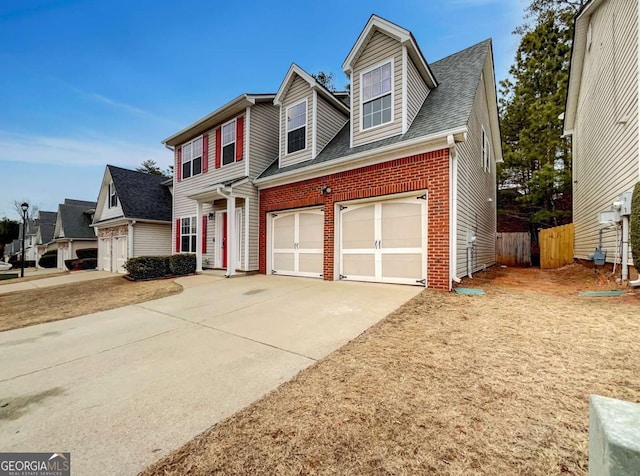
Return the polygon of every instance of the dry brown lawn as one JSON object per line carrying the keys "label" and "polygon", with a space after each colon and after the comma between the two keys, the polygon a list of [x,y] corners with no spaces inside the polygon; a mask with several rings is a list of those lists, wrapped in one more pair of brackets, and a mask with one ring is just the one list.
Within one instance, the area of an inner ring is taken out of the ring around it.
{"label": "dry brown lawn", "polygon": [[204,475],[209,474],[370,474],[513,475],[588,474],[588,395],[597,394],[638,402],[640,398],[640,340],[639,295],[637,291],[620,298],[585,298],[576,296],[576,290],[616,287],[593,279],[593,272],[574,265],[558,271],[522,270],[492,270],[477,277],[471,285],[485,289],[485,297],[425,291],[358,338],[260,400],[202,434],[142,474]]}
{"label": "dry brown lawn", "polygon": [[153,300],[181,292],[183,288],[171,280],[132,282],[119,276],[95,280],[9,293],[0,295],[0,331],[6,330],[74,317],[86,314]]}

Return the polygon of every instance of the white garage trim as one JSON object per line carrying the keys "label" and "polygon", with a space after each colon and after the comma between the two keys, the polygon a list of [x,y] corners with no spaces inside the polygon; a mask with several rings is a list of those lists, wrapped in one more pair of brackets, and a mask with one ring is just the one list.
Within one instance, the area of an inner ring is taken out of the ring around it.
{"label": "white garage trim", "polygon": [[340,203],[336,204],[336,241],[338,245],[337,274],[339,279],[348,280],[417,285],[426,286],[427,270],[427,239],[428,235],[427,210],[427,191],[383,198],[378,197],[365,200]]}

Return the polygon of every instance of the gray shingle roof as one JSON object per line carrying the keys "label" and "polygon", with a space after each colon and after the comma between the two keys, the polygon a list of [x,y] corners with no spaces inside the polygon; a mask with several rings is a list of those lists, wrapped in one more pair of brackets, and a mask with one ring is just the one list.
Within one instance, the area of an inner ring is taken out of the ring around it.
{"label": "gray shingle roof", "polygon": [[314,159],[289,166],[280,168],[277,159],[257,178],[263,178],[348,156],[354,154],[421,137],[435,134],[467,125],[470,115],[476,91],[481,78],[485,60],[491,49],[491,40],[489,39],[431,64],[431,68],[439,86],[430,92],[407,132],[403,135],[399,135],[356,147],[350,147],[349,136],[350,132],[349,121],[331,141]]}
{"label": "gray shingle roof", "polygon": [[154,220],[172,222],[172,196],[167,186],[162,183],[166,181],[166,177],[145,173],[108,165],[108,166],[123,213],[126,218]]}
{"label": "gray shingle roof", "polygon": [[64,239],[96,239],[95,231],[90,227],[91,223],[91,215],[86,212],[96,207],[96,202],[72,201],[77,202],[84,203],[84,205],[68,204],[66,199],[64,204],[59,204],[59,211],[62,228],[64,232]]}
{"label": "gray shingle roof", "polygon": [[56,220],[57,216],[57,212],[43,211],[39,211],[39,215],[38,222],[40,225],[45,224],[51,224],[55,225]]}
{"label": "gray shingle roof", "polygon": [[42,244],[48,243],[53,240],[55,229],[55,224],[46,223],[42,223],[40,226],[40,232],[41,240]]}
{"label": "gray shingle roof", "polygon": [[96,202],[80,200],[70,199],[65,199],[64,202],[65,205],[86,206],[84,207],[91,208],[95,208],[96,204]]}

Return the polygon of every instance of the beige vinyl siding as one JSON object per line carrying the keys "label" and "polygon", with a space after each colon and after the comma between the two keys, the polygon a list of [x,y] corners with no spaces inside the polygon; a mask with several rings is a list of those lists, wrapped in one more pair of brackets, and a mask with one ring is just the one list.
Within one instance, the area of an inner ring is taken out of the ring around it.
{"label": "beige vinyl siding", "polygon": [[279,108],[271,104],[257,104],[251,107],[249,120],[250,124],[249,130],[250,152],[250,157],[248,157],[250,169],[250,178],[254,179],[278,158],[278,143],[279,127],[278,129]]}
{"label": "beige vinyl siding", "polygon": [[407,129],[410,127],[414,119],[424,102],[429,93],[429,89],[416,67],[411,58],[407,57],[407,77]]}
{"label": "beige vinyl siding", "polygon": [[155,224],[138,222],[133,225],[133,256],[150,256],[171,255],[171,224]]}
{"label": "beige vinyl siding", "polygon": [[[281,129],[280,145],[281,149],[280,166],[283,167],[312,159],[312,144],[313,94],[310,85],[305,81],[296,75],[291,84],[282,101],[282,105],[280,118],[281,124]],[[306,147],[305,149],[287,155],[287,147],[286,112],[287,108],[304,100],[307,101]]]}
{"label": "beige vinyl siding", "polygon": [[[574,202],[573,215],[575,226],[575,256],[585,260],[598,244],[598,231],[603,226],[598,223],[598,213],[609,209],[620,193],[631,190],[639,178],[638,139],[638,99],[637,95],[638,67],[637,60],[638,2],[629,0],[609,0],[601,4],[591,17],[592,39],[591,49],[585,52],[573,139]],[[616,231],[612,228],[603,234],[603,245],[607,252],[607,261],[612,262],[616,253]],[[619,122],[626,117],[626,123]]]}
{"label": "beige vinyl siding", "polygon": [[[216,169],[215,164],[216,142],[216,127],[206,132],[209,136],[208,151],[208,172],[177,181],[174,173],[173,196],[172,249],[175,252],[175,237],[176,235],[175,224],[176,219],[181,217],[194,216],[197,214],[197,202],[186,197],[215,184],[231,179],[245,176],[245,159]],[[174,153],[174,164],[177,164],[177,151],[180,146],[176,146]],[[205,203],[203,213],[208,213],[209,209]],[[246,144],[246,125],[244,131],[244,144]],[[236,117],[244,116],[242,114]]]}
{"label": "beige vinyl siding", "polygon": [[[357,146],[397,135],[402,133],[402,46],[399,42],[379,31],[375,31],[354,66],[352,90],[353,94],[353,108],[351,112],[353,120],[353,145]],[[392,103],[393,111],[392,122],[361,132],[361,99],[360,74],[371,67],[385,62],[393,58],[393,74]]]}
{"label": "beige vinyl siding", "polygon": [[348,116],[338,110],[319,94],[317,95],[317,116],[316,149],[316,153],[320,153],[329,142],[342,128],[348,120]]}
{"label": "beige vinyl siding", "polygon": [[[244,233],[246,220],[245,218],[247,212],[249,217],[248,240],[249,247],[248,264],[247,270],[258,270],[259,240],[259,198],[258,191],[250,182],[237,187],[238,192],[249,198],[248,203],[248,211],[244,203],[243,218],[243,231]],[[244,267],[244,258],[243,265]]]}
{"label": "beige vinyl siding", "polygon": [[[477,239],[472,260],[472,268],[474,272],[495,263],[496,217],[496,180],[495,151],[498,145],[491,142],[491,173],[484,172],[482,156],[482,126],[490,138],[491,134],[485,82],[481,81],[477,89],[469,122],[467,140],[457,145],[458,159],[456,246],[456,273],[459,278],[467,275],[467,231],[475,232]],[[489,77],[491,71],[490,58],[486,58],[484,78]]]}

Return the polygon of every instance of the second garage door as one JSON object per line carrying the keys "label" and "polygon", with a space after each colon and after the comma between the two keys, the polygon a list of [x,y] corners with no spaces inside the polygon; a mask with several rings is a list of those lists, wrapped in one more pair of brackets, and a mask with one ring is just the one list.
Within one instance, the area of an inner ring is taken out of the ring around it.
{"label": "second garage door", "polygon": [[340,279],[419,285],[426,286],[427,204],[426,194],[375,202],[345,204],[340,207]]}
{"label": "second garage door", "polygon": [[273,274],[314,277],[323,277],[323,239],[324,215],[322,209],[307,209],[278,213],[274,213],[271,217],[272,241],[271,266]]}

